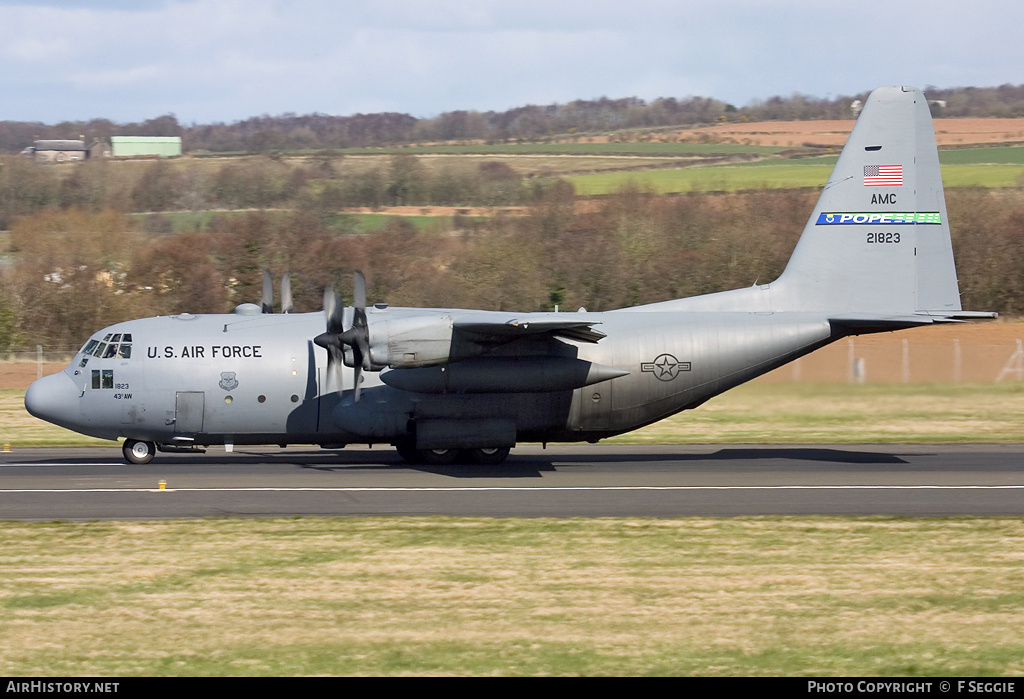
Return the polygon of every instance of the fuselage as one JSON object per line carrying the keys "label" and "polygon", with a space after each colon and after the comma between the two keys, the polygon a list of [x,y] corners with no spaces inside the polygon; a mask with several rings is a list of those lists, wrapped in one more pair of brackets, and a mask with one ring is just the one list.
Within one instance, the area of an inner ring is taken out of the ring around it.
{"label": "fuselage", "polygon": [[[172,445],[399,443],[414,439],[418,427],[442,445],[475,428],[499,430],[501,442],[593,440],[635,429],[690,407],[834,340],[831,324],[819,313],[667,312],[654,306],[586,315],[606,337],[595,343],[549,338],[539,347],[522,341],[499,345],[482,357],[449,363],[444,370],[467,376],[454,390],[410,391],[384,384],[381,372],[362,372],[362,400],[352,400],[354,371],[348,367],[328,368],[327,352],[311,341],[324,328],[323,314],[242,314],[165,316],[121,322],[95,333],[62,373],[36,381],[25,397],[31,413],[72,430],[105,439],[125,438]],[[561,376],[552,355],[595,364],[616,377],[580,386]],[[369,311],[371,323],[384,316],[423,313],[424,309],[376,308]],[[474,366],[485,366],[490,383],[504,386],[500,391],[474,387]]]}

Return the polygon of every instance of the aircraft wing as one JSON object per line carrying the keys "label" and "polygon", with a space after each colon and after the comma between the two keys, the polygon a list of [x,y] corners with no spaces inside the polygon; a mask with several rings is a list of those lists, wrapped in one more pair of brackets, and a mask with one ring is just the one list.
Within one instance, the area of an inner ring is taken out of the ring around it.
{"label": "aircraft wing", "polygon": [[607,335],[593,328],[600,322],[578,314],[556,313],[542,313],[510,314],[489,312],[469,314],[453,318],[453,330],[471,334],[475,339],[503,343],[525,336],[546,334],[567,339],[590,343],[596,343]]}

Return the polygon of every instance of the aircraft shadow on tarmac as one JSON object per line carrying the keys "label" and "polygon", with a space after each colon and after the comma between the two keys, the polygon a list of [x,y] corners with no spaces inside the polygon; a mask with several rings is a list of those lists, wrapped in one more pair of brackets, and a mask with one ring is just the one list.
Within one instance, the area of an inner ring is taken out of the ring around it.
{"label": "aircraft shadow on tarmac", "polygon": [[486,465],[458,463],[447,465],[411,465],[386,452],[335,452],[327,461],[322,453],[310,452],[310,460],[293,454],[263,455],[256,457],[242,457],[252,463],[264,463],[268,460],[294,462],[299,467],[320,470],[369,470],[388,471],[409,470],[456,478],[513,478],[540,477],[544,472],[556,472],[560,467],[596,465],[609,466],[626,463],[633,463],[691,470],[719,470],[722,462],[734,462],[731,468],[754,471],[779,470],[779,460],[821,464],[857,464],[887,471],[892,465],[910,465],[908,461],[892,453],[813,447],[783,447],[779,448],[725,448],[709,454],[677,453],[650,453],[626,451],[607,453],[595,449],[593,453],[587,452],[549,456],[545,454],[512,454],[504,464]]}
{"label": "aircraft shadow on tarmac", "polygon": [[373,451],[282,453],[265,452],[251,455],[235,454],[225,461],[230,464],[290,463],[300,468],[327,471],[410,471],[461,479],[487,479],[534,478],[566,468],[593,466],[601,469],[629,463],[668,470],[717,471],[728,461],[731,469],[755,472],[768,472],[780,469],[780,461],[797,462],[800,466],[814,464],[833,464],[836,470],[841,470],[845,465],[856,464],[867,470],[890,470],[894,465],[916,468],[903,458],[892,453],[816,447],[741,448],[722,448],[706,454],[616,450],[612,454],[598,449],[570,454],[513,454],[502,465],[485,465],[457,463],[448,465],[409,465],[394,453]]}
{"label": "aircraft shadow on tarmac", "polygon": [[[229,455],[164,454],[160,463],[177,467],[231,467],[277,464],[312,470],[344,472],[367,471],[387,472],[412,471],[460,479],[494,479],[537,478],[544,474],[576,467],[595,467],[601,470],[627,464],[642,465],[647,470],[719,471],[727,465],[732,471],[767,472],[811,467],[841,470],[852,464],[865,471],[900,470],[922,470],[934,467],[914,464],[891,452],[819,447],[728,447],[709,453],[646,452],[642,447],[635,450],[618,448],[611,452],[599,448],[567,454],[529,453],[512,454],[504,464],[490,466],[474,464],[428,465],[410,465],[390,450],[356,451],[268,451],[248,452],[240,449]],[[96,456],[60,458],[61,463],[68,466],[95,466]],[[41,459],[38,464],[43,467],[51,459]],[[135,468],[153,468],[155,464]],[[31,464],[33,460],[26,460],[23,465]]]}

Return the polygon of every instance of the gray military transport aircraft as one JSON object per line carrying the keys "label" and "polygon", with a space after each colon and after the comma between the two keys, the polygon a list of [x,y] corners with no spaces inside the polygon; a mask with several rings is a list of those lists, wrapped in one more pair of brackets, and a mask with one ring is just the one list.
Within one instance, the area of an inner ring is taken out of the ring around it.
{"label": "gray military transport aircraft", "polygon": [[521,313],[366,306],[364,277],[356,272],[354,306],[343,307],[326,291],[323,313],[290,314],[288,284],[281,283],[285,313],[272,314],[265,284],[264,307],[242,303],[232,314],[167,316],[121,322],[95,333],[64,371],[39,379],[27,391],[24,404],[32,415],[84,434],[123,442],[123,454],[130,463],[148,463],[158,451],[200,451],[207,445],[314,444],[333,449],[350,444],[391,444],[409,462],[444,464],[459,458],[477,463],[500,464],[517,442],[594,441],[638,428],[699,405],[714,396],[846,336],[996,316],[961,309],[934,133],[927,101],[921,90],[900,86],[875,89],[865,105],[783,274],[776,281],[752,287],[606,312]]}

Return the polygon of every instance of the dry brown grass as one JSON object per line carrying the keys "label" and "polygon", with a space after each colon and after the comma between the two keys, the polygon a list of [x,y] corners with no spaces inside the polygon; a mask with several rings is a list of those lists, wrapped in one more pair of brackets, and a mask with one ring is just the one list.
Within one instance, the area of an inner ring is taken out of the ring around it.
{"label": "dry brown grass", "polygon": [[1012,674],[1024,672],[1024,522],[1014,520],[756,519],[611,520],[368,519],[4,524],[0,596],[0,673],[62,675],[199,674]]}

